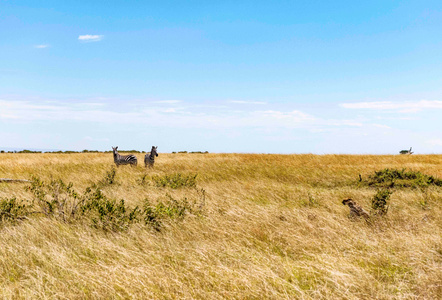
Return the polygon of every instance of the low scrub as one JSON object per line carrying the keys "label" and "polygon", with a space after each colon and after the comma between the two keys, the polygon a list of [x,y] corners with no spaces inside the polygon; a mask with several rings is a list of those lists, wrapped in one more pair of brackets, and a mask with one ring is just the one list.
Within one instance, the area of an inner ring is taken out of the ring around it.
{"label": "low scrub", "polygon": [[90,222],[90,226],[109,231],[119,231],[127,229],[132,223],[136,222],[141,212],[138,206],[131,208],[127,207],[125,200],[122,199],[118,201],[114,199],[109,199],[104,195],[100,189],[95,189],[87,188],[85,195],[85,200],[81,203],[79,216],[84,219]]}
{"label": "low scrub", "polygon": [[148,198],[144,200],[143,217],[145,224],[153,226],[156,230],[160,230],[163,222],[167,219],[183,219],[186,214],[200,215],[204,207],[205,197],[205,192],[206,191],[202,190],[198,192],[201,194],[200,201],[190,201],[186,198],[178,199],[180,200],[175,199],[170,195],[166,193],[166,199],[162,201],[157,201],[157,203],[152,205]]}
{"label": "low scrub", "polygon": [[7,199],[1,199],[0,202],[0,223],[8,222],[14,222],[25,219],[29,213],[29,205],[24,204],[19,202],[14,196],[13,198]]}
{"label": "low scrub", "polygon": [[40,178],[33,176],[31,181],[31,185],[25,188],[33,194],[31,207],[38,209],[38,212],[43,214],[48,217],[53,217],[64,221],[68,221],[71,219],[76,217],[76,214],[79,208],[85,200],[85,198],[75,191],[72,183],[66,184],[60,179],[58,180],[52,180],[48,183],[41,180]]}
{"label": "low scrub", "polygon": [[427,187],[433,185],[442,187],[442,180],[429,175],[424,174],[419,171],[408,170],[404,169],[391,169],[387,168],[376,172],[372,175],[369,176],[367,182],[369,186],[382,187],[387,187],[391,188],[396,187],[410,187],[414,188],[419,187]]}
{"label": "low scrub", "polygon": [[175,173],[171,175],[158,176],[156,175],[152,176],[153,181],[157,187],[169,187],[173,189],[175,189],[183,187],[196,187],[196,178],[198,174],[192,175],[193,174],[185,175],[184,175],[180,173]]}
{"label": "low scrub", "polygon": [[100,181],[98,185],[94,184],[86,189],[84,193],[80,193],[74,190],[72,183],[66,184],[61,179],[45,182],[37,177],[32,177],[30,186],[26,187],[33,195],[31,204],[27,205],[15,198],[0,200],[0,223],[13,222],[26,219],[28,215],[34,214],[51,218],[67,223],[82,222],[88,224],[93,227],[107,231],[119,231],[126,230],[132,223],[143,222],[159,231],[165,219],[175,219],[180,220],[188,213],[200,214],[203,208],[205,199],[205,190],[197,191],[201,196],[199,200],[190,201],[186,198],[178,200],[167,194],[165,200],[157,201],[153,206],[147,198],[142,209],[137,206],[132,208],[127,205],[124,199],[118,200],[108,198],[99,187],[105,184],[112,184],[115,173],[111,171],[106,174],[107,182]]}
{"label": "low scrub", "polygon": [[389,201],[390,197],[393,192],[387,189],[380,189],[374,196],[372,199],[372,211],[374,215],[385,215],[388,211],[389,205]]}
{"label": "low scrub", "polygon": [[31,207],[34,213],[38,213],[61,221],[70,223],[82,220],[88,222],[94,227],[114,231],[125,229],[136,220],[138,212],[138,206],[133,209],[128,208],[123,200],[117,201],[113,199],[109,199],[105,196],[97,185],[93,185],[87,188],[84,193],[79,193],[74,190],[72,183],[66,184],[61,179],[48,182],[44,182],[37,177],[33,177],[30,186],[26,188],[31,191],[33,195],[32,203]]}
{"label": "low scrub", "polygon": [[98,184],[101,186],[111,185],[116,183],[116,178],[115,180],[116,175],[116,171],[115,167],[113,167],[108,171],[107,171],[104,177]]}

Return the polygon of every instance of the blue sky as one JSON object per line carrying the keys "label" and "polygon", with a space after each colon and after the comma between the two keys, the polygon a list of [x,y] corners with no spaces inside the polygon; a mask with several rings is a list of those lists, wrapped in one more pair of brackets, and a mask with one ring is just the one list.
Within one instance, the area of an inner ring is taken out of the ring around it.
{"label": "blue sky", "polygon": [[122,149],[149,150],[152,145],[158,145],[159,152],[182,151],[277,153],[316,153],[393,154],[412,146],[416,153],[442,153],[442,1],[134,1],[0,1],[0,148],[83,150],[108,150],[117,145]]}

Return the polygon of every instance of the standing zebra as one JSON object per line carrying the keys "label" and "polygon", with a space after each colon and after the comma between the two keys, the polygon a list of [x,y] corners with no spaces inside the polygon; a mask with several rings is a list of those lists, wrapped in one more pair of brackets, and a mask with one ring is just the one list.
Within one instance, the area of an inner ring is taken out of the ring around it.
{"label": "standing zebra", "polygon": [[158,156],[157,150],[158,146],[152,146],[151,152],[150,152],[146,154],[144,159],[145,167],[149,166],[150,168],[154,166],[155,158],[155,156],[159,157]]}
{"label": "standing zebra", "polygon": [[137,159],[135,155],[121,155],[117,152],[118,146],[114,147],[112,147],[113,151],[113,153],[114,161],[117,167],[119,167],[119,165],[125,165],[129,164],[132,166],[136,166],[137,164]]}

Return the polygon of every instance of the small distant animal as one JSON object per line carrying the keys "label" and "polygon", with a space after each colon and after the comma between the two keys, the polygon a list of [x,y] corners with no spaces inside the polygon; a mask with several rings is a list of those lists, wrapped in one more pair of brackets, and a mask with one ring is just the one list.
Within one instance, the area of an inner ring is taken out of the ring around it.
{"label": "small distant animal", "polygon": [[135,155],[121,155],[117,152],[118,146],[114,147],[112,147],[113,151],[114,162],[118,168],[120,164],[121,165],[125,165],[129,164],[132,166],[137,166],[137,159]]}
{"label": "small distant animal", "polygon": [[413,149],[412,148],[411,146],[409,150],[402,150],[401,149],[400,154],[408,154],[410,155],[414,152],[410,151]]}
{"label": "small distant animal", "polygon": [[144,159],[145,167],[149,166],[149,168],[152,168],[154,165],[155,161],[155,157],[159,157],[158,156],[157,150],[158,146],[152,146],[151,152],[150,152],[146,154]]}
{"label": "small distant animal", "polygon": [[354,201],[350,198],[349,198],[342,200],[343,205],[348,205],[350,209],[350,217],[354,218],[357,217],[361,217],[361,216],[367,219],[369,218],[369,214],[360,206]]}

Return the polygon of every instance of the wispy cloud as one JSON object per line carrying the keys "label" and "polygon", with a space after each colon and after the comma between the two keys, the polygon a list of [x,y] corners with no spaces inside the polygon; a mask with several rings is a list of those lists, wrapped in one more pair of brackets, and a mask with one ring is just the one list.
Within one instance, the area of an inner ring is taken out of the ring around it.
{"label": "wispy cloud", "polygon": [[297,122],[309,120],[314,120],[315,118],[305,113],[296,110],[288,112],[269,110],[268,111],[264,111],[256,112],[264,116],[273,118],[281,120],[289,120]]}
{"label": "wispy cloud", "polygon": [[427,143],[433,146],[442,146],[442,139],[430,139],[432,140],[428,140]]}
{"label": "wispy cloud", "polygon": [[34,48],[40,49],[44,49],[49,47],[50,46],[46,44],[43,44],[39,45],[35,45]]}
{"label": "wispy cloud", "polygon": [[338,106],[349,109],[362,109],[385,110],[395,110],[401,113],[413,113],[418,112],[425,109],[442,109],[442,101],[437,101],[422,100],[418,101],[396,102],[387,101],[371,102],[342,103]]}
{"label": "wispy cloud", "polygon": [[[113,111],[111,106],[97,105],[97,103],[82,103],[45,101],[16,101],[0,100],[2,111],[0,118],[23,122],[44,121],[69,121],[112,123],[117,119],[119,123],[136,124],[154,124],[167,127],[218,128],[263,127],[285,127],[290,128],[307,126],[307,124],[316,121],[314,117],[301,111],[279,111],[275,110],[261,111],[244,111],[236,114],[231,111],[214,111],[213,108],[195,111],[193,106],[169,107],[170,108],[146,106],[145,108],[139,107],[125,111]],[[174,117],[170,118],[172,112]]]}
{"label": "wispy cloud", "polygon": [[102,35],[79,35],[78,39],[79,41],[88,42],[94,42],[102,40],[104,36]]}
{"label": "wispy cloud", "polygon": [[258,105],[266,104],[266,102],[258,101],[251,101],[235,100],[231,100],[227,102],[230,102],[228,103],[241,104],[260,104]]}
{"label": "wispy cloud", "polygon": [[131,106],[126,106],[127,111],[113,110],[113,106],[94,102],[80,102],[30,101],[16,101],[0,100],[0,106],[2,110],[0,117],[4,122],[64,122],[68,121],[101,123],[105,124],[114,123],[117,119],[119,124],[133,124],[137,126],[148,124],[168,128],[178,128],[231,129],[240,130],[246,128],[264,128],[268,130],[289,129],[303,129],[312,131],[329,130],[337,130],[341,128],[359,128],[364,127],[388,129],[388,126],[377,124],[370,124],[359,120],[345,119],[334,119],[320,118],[299,110],[245,110],[241,111],[227,110],[215,110],[211,107],[195,110],[194,106],[179,105],[181,107],[169,106],[150,106],[131,108]]}
{"label": "wispy cloud", "polygon": [[[216,137],[226,142],[228,136],[246,144],[255,143],[259,141],[280,140],[285,145],[293,140],[306,141],[306,151],[314,151],[307,144],[312,141],[323,144],[327,152],[383,152],[396,151],[397,143],[406,140],[413,144],[418,144],[411,134],[414,127],[397,129],[394,123],[377,121],[359,116],[350,117],[346,114],[325,114],[318,111],[307,111],[281,106],[272,106],[272,110],[245,106],[240,111],[231,105],[220,109],[209,106],[197,106],[192,101],[179,103],[174,101],[166,105],[152,105],[151,101],[141,102],[137,100],[128,100],[124,106],[114,106],[114,100],[98,101],[94,99],[47,100],[34,98],[23,100],[0,98],[0,123],[18,134],[11,135],[7,132],[0,132],[0,137],[12,144],[20,145],[24,144],[42,148],[58,148],[62,147],[79,149],[98,148],[104,149],[109,142],[126,140],[126,144],[130,144],[129,136],[147,137],[160,129],[163,137],[178,135],[196,144],[203,143],[201,137]],[[420,145],[427,147],[427,151],[438,151],[442,143],[441,135],[437,131],[421,139]],[[40,134],[46,134],[45,138],[34,138],[26,132],[18,132],[23,128],[31,127],[52,128]],[[72,128],[82,128],[83,132],[73,131],[69,133],[75,137],[66,138],[59,132],[72,130]],[[378,147],[380,139],[387,146]],[[366,148],[358,148],[357,143],[363,143]],[[262,151],[250,147],[250,151]],[[304,142],[298,146],[303,147]]]}
{"label": "wispy cloud", "polygon": [[381,128],[386,129],[392,129],[391,127],[386,125],[380,124],[372,124],[373,127]]}
{"label": "wispy cloud", "polygon": [[169,104],[175,104],[183,102],[180,100],[160,100],[158,101],[154,101],[153,103]]}

